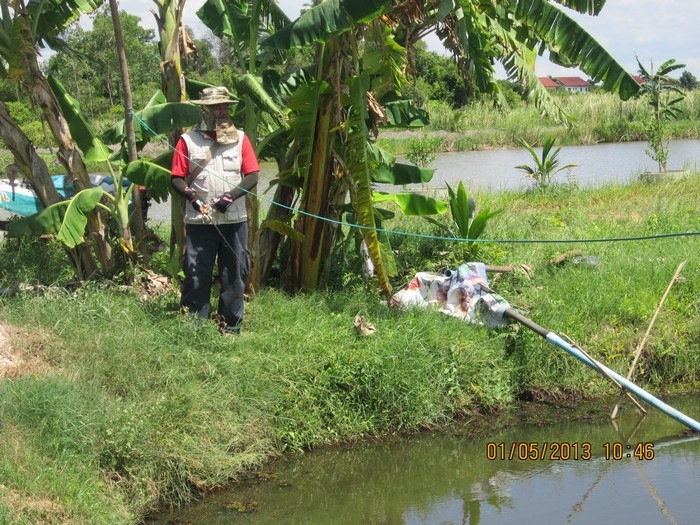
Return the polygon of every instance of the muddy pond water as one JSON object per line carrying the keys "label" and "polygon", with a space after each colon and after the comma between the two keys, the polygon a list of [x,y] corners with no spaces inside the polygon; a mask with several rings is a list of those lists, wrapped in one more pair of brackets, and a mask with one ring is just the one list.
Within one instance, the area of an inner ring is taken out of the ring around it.
{"label": "muddy pond water", "polygon": [[[641,417],[630,404],[624,405],[621,418],[615,424],[608,418],[615,400],[611,398],[582,406],[566,401],[554,407],[524,402],[501,413],[474,417],[444,432],[422,434],[379,442],[319,449],[300,455],[291,455],[269,463],[256,480],[239,483],[228,490],[209,495],[200,503],[158,516],[154,524],[222,525],[227,524],[266,524],[351,525],[357,524],[502,525],[581,524],[694,525],[700,521],[700,435],[689,432],[679,423],[650,408],[648,415]],[[700,396],[693,395],[663,399],[694,419],[700,419]]]}

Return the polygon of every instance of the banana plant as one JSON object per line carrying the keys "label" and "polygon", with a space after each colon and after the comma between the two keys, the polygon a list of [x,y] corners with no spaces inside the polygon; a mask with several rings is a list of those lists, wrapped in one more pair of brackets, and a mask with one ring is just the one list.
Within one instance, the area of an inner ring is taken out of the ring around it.
{"label": "banana plant", "polygon": [[[92,12],[102,4],[102,0],[30,0],[26,2],[10,2],[2,0],[0,4],[2,18],[0,22],[0,77],[23,84],[31,94],[33,102],[40,108],[58,145],[58,158],[79,189],[89,188],[91,184],[82,156],[71,135],[59,104],[38,64],[37,49],[41,44],[54,48],[64,46],[58,35],[81,16]],[[112,265],[111,247],[106,241],[103,227],[99,214],[90,214],[89,225],[96,256],[106,272]],[[91,256],[87,250],[81,249],[82,270],[89,275],[96,270]],[[31,168],[23,155],[15,155],[15,161],[26,174]],[[37,195],[46,195],[52,191],[36,187]],[[30,177],[32,184],[50,184],[45,180],[34,180]],[[11,119],[8,124],[20,129]]]}
{"label": "banana plant", "polygon": [[648,145],[647,154],[656,161],[661,172],[666,170],[669,152],[666,131],[667,122],[676,119],[682,113],[679,104],[685,99],[685,93],[679,86],[679,81],[669,77],[671,72],[685,68],[684,64],[676,63],[675,58],[663,62],[655,72],[653,66],[649,69],[645,68],[637,58],[640,75],[643,81],[639,95],[647,98],[652,110],[652,116],[647,125],[648,137]]}
{"label": "banana plant", "polygon": [[529,143],[520,137],[518,141],[528,152],[534,161],[534,165],[519,165],[515,167],[521,170],[525,173],[525,177],[534,181],[537,188],[544,189],[551,185],[555,180],[555,176],[560,172],[577,166],[577,164],[571,164],[561,165],[559,157],[560,147],[553,149],[556,139],[554,136],[548,136],[544,138],[542,150],[540,156]]}
{"label": "banana plant", "polygon": [[[599,14],[605,0],[530,0],[473,2],[469,0],[437,0],[400,2],[392,0],[326,0],[307,10],[296,20],[264,41],[265,46],[281,51],[315,43],[317,51],[316,77],[307,89],[317,100],[307,102],[306,113],[315,112],[315,117],[302,125],[301,120],[290,120],[294,139],[290,151],[295,151],[295,177],[303,181],[300,198],[301,211],[294,227],[303,234],[304,241],[295,244],[291,257],[292,286],[298,288],[315,288],[321,284],[320,276],[329,255],[330,238],[335,228],[323,224],[324,219],[333,219],[344,194],[352,188],[353,205],[366,207],[374,201],[366,197],[370,186],[354,176],[364,177],[370,172],[367,151],[360,149],[358,136],[369,139],[368,129],[356,124],[369,106],[371,119],[379,123],[388,116],[376,102],[382,98],[375,89],[396,70],[387,60],[382,74],[369,68],[371,52],[379,34],[394,42],[388,54],[400,70],[405,62],[405,51],[397,42],[413,42],[434,28],[448,49],[455,54],[468,86],[476,86],[482,92],[498,92],[493,63],[501,60],[511,76],[527,81],[540,108],[556,108],[552,98],[535,81],[535,58],[545,50],[562,63],[578,66],[608,89],[627,99],[639,89],[636,81],[582,27],[566,14],[564,7],[591,14]],[[348,98],[362,73],[372,76],[365,104]],[[362,226],[372,229],[375,215],[364,209],[355,214]],[[375,245],[368,250],[377,269],[382,270],[381,248]],[[400,89],[400,76],[394,74],[395,85]],[[385,293],[387,279],[379,277]],[[357,171],[346,170],[351,164]]]}
{"label": "banana plant", "polygon": [[[353,218],[358,222],[383,292],[391,294],[389,280],[394,268],[390,247],[378,236],[373,184],[377,181],[392,183],[402,176],[408,177],[409,170],[403,165],[393,166],[383,162],[382,155],[372,144],[372,131],[380,125],[426,124],[426,114],[412,109],[394,90],[403,80],[402,66],[405,61],[405,51],[382,25],[373,26],[368,23],[385,10],[380,3],[363,2],[354,4],[329,1],[312,8],[291,25],[265,42],[276,50],[317,42],[317,63],[312,80],[296,88],[288,104],[290,111],[289,125],[292,138],[288,153],[290,159],[288,172],[281,174],[280,181],[288,185],[292,179],[298,187],[300,212],[295,216],[294,229],[302,233],[302,241],[292,241],[288,268],[291,286],[296,289],[314,289],[322,285],[332,249],[341,230],[333,225],[333,220],[350,211],[345,205],[346,195],[350,195]],[[366,28],[372,39],[372,46],[362,46],[360,33],[356,33],[353,20],[368,21]],[[403,200],[393,196],[384,198],[399,200],[410,210],[409,200],[416,196],[406,195]],[[331,34],[317,27],[319,16],[324,19]],[[431,171],[417,172],[422,180],[429,180]],[[389,110],[383,106],[384,99]]]}
{"label": "banana plant", "polygon": [[134,189],[134,185],[123,180],[121,172],[115,173],[110,160],[111,151],[97,136],[90,127],[78,101],[68,94],[63,85],[53,76],[49,75],[48,80],[51,87],[58,100],[72,134],[75,138],[76,143],[87,160],[100,161],[105,163],[114,181],[114,195],[105,192],[104,198],[111,206],[102,206],[116,222],[120,236],[120,245],[130,258],[134,252],[129,221],[129,202]]}
{"label": "banana plant", "polygon": [[86,159],[105,162],[114,180],[114,196],[100,188],[90,188],[79,190],[71,200],[54,204],[36,214],[16,221],[9,232],[12,237],[30,233],[39,235],[54,234],[69,248],[75,248],[84,241],[84,232],[90,214],[98,209],[105,212],[115,220],[120,234],[119,244],[130,257],[134,252],[129,225],[129,202],[134,184],[125,185],[121,173],[115,173],[110,162],[111,151],[107,147],[93,132],[82,111],[79,102],[69,95],[62,84],[50,74],[47,80],[59,104],[73,137]]}

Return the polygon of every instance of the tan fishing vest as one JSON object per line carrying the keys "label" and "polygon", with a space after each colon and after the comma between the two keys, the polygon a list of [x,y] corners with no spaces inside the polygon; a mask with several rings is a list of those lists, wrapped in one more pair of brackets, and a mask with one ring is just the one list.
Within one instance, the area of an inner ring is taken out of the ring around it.
{"label": "tan fishing vest", "polygon": [[[196,175],[193,180],[189,180],[188,184],[198,199],[208,204],[241,183],[242,179],[242,146],[244,133],[238,129],[239,140],[232,144],[225,145],[219,144],[205,133],[200,131],[191,131],[182,135],[188,147],[190,178],[193,171]],[[211,221],[216,224],[243,222],[247,219],[245,197],[237,198],[231,205],[226,212],[222,213],[210,206]],[[191,203],[187,202],[185,212],[185,223],[201,224],[209,221],[192,207]],[[203,166],[203,170],[197,170],[198,166]]]}

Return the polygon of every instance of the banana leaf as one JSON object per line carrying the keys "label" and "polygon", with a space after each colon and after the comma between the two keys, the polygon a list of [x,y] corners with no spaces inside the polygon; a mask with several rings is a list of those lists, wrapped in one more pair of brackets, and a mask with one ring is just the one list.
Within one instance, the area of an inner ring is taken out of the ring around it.
{"label": "banana leaf", "polygon": [[196,13],[200,20],[219,38],[226,36],[233,38],[237,41],[243,41],[248,39],[250,30],[249,1],[238,1],[234,0],[225,2],[222,0],[207,0]]}
{"label": "banana leaf", "polygon": [[375,152],[369,147],[369,131],[366,124],[368,115],[366,104],[366,96],[370,83],[370,77],[366,75],[360,75],[349,80],[349,96],[351,104],[351,109],[348,119],[348,126],[352,131],[348,136],[345,142],[345,154],[348,161],[347,168],[355,183],[355,190],[352,198],[352,202],[358,224],[363,227],[362,234],[373,264],[378,281],[382,290],[388,297],[391,293],[391,285],[388,278],[394,275],[395,262],[391,251],[383,248],[376,229],[376,220],[374,208],[371,176],[374,169],[374,158]]}
{"label": "banana leaf", "polygon": [[8,236],[13,237],[21,237],[32,234],[41,235],[56,234],[58,239],[68,247],[73,248],[84,241],[84,234],[87,223],[87,215],[93,211],[106,193],[102,188],[92,187],[81,191],[68,201],[63,201],[48,207],[36,214],[9,223],[7,228]]}
{"label": "banana leaf", "polygon": [[276,220],[267,220],[262,223],[262,228],[267,228],[283,236],[285,236],[299,242],[303,241],[304,235],[300,232],[295,229],[290,225],[282,221]]}
{"label": "banana leaf", "polygon": [[[251,2],[247,0],[206,0],[196,14],[200,19],[217,37],[222,38],[228,36],[239,42],[249,40],[251,25]],[[290,20],[275,1],[271,0],[261,1],[260,7],[264,20],[263,28],[265,32],[270,33],[289,24]]]}
{"label": "banana leaf", "polygon": [[280,49],[290,49],[303,46],[311,43],[324,41],[351,28],[353,23],[367,22],[377,18],[390,8],[391,1],[387,0],[327,0],[304,11],[299,18],[271,36],[262,41],[262,46]]}
{"label": "banana leaf", "polygon": [[26,10],[30,17],[34,22],[37,35],[45,36],[56,35],[62,32],[72,23],[76,21],[84,14],[90,14],[103,4],[103,0],[29,0],[26,4]]}
{"label": "banana leaf", "polygon": [[59,80],[50,74],[47,78],[49,84],[58,101],[64,116],[68,124],[72,136],[83,155],[86,160],[97,161],[108,161],[111,151],[96,135],[92,130],[82,110],[79,102],[68,94],[66,90]]}
{"label": "banana leaf", "polygon": [[[185,103],[164,103],[147,107],[135,113],[134,125],[135,131],[135,140],[141,148],[149,138],[166,133],[174,129],[193,126],[200,121],[200,108],[196,105]],[[125,138],[123,121],[106,131],[103,136],[104,140],[110,143],[121,143]]]}
{"label": "banana leaf", "polygon": [[13,19],[1,19],[2,26],[0,29],[0,61],[0,78],[16,81],[25,76],[26,72],[25,55],[33,53],[33,44],[26,36],[30,31],[26,17],[16,17]]}
{"label": "banana leaf", "polygon": [[[596,81],[602,81],[605,90],[617,93],[623,100],[627,100],[639,91],[639,85],[634,79],[590,34],[562,9],[546,0],[517,0],[509,4],[509,9],[515,18],[530,28],[546,45],[555,61],[557,56],[563,57],[570,65],[576,65]],[[597,7],[588,0],[567,0],[567,6],[585,12],[599,10],[602,4]]]}
{"label": "banana leaf", "polygon": [[[105,142],[109,144],[115,144],[122,143],[125,139],[126,135],[125,128],[125,120],[122,119],[105,131],[103,132],[102,139]],[[161,90],[157,90],[143,109],[167,103],[167,99]]]}
{"label": "banana leaf", "polygon": [[200,119],[200,109],[198,106],[186,103],[167,103],[149,107],[135,114],[138,118],[135,121],[137,140],[140,135],[142,141],[150,137],[166,133],[174,129],[190,127],[198,123]]}
{"label": "banana leaf", "polygon": [[429,125],[430,121],[428,112],[416,106],[412,101],[400,98],[394,94],[390,94],[383,98],[380,102],[383,106],[387,114],[389,121],[389,125],[384,127],[423,127]]}
{"label": "banana leaf", "polygon": [[417,184],[426,183],[433,179],[434,170],[427,168],[420,168],[414,165],[401,163],[396,162],[391,166],[381,165],[372,172],[372,181],[376,183],[380,183],[396,185]]}
{"label": "banana leaf", "polygon": [[489,220],[493,217],[503,212],[501,209],[493,211],[487,207],[478,213],[471,222],[468,233],[468,238],[474,240],[479,238],[483,232]]}
{"label": "banana leaf", "polygon": [[277,121],[282,121],[284,115],[283,111],[268,94],[259,79],[251,74],[243,74],[234,76],[234,86],[239,96],[244,94],[249,96],[257,107],[273,116]]}
{"label": "banana leaf", "polygon": [[393,193],[373,192],[373,203],[388,202],[394,202],[399,206],[404,214],[416,216],[425,216],[445,213],[448,209],[448,205],[442,201],[422,195],[411,193]]}
{"label": "banana leaf", "polygon": [[372,157],[375,168],[371,174],[372,182],[377,183],[397,185],[416,184],[428,183],[432,178],[434,174],[434,170],[427,168],[420,168],[414,165],[396,162],[396,157],[387,151],[373,144],[369,144],[370,153]]}
{"label": "banana leaf", "polygon": [[190,100],[198,99],[203,89],[210,87],[214,87],[214,85],[212,84],[190,79],[186,79],[185,89],[187,96]]}
{"label": "banana leaf", "polygon": [[158,202],[163,202],[167,201],[170,194],[171,182],[171,173],[170,168],[172,164],[173,151],[168,151],[152,161],[141,160],[141,159],[128,163],[123,169],[123,176],[131,182],[145,187],[148,191],[150,196]]}
{"label": "banana leaf", "polygon": [[458,230],[462,236],[467,236],[470,228],[471,218],[474,216],[475,206],[473,199],[468,198],[465,186],[460,180],[456,192],[446,183],[448,191],[451,213],[454,221],[457,226]]}

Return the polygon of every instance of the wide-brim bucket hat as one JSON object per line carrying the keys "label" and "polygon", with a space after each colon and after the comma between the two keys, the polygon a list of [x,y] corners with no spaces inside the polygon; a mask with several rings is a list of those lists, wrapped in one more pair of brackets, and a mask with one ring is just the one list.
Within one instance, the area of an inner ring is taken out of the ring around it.
{"label": "wide-brim bucket hat", "polygon": [[239,101],[231,97],[231,95],[226,87],[212,87],[203,89],[200,93],[200,98],[195,100],[189,101],[194,104],[201,105],[235,104]]}

